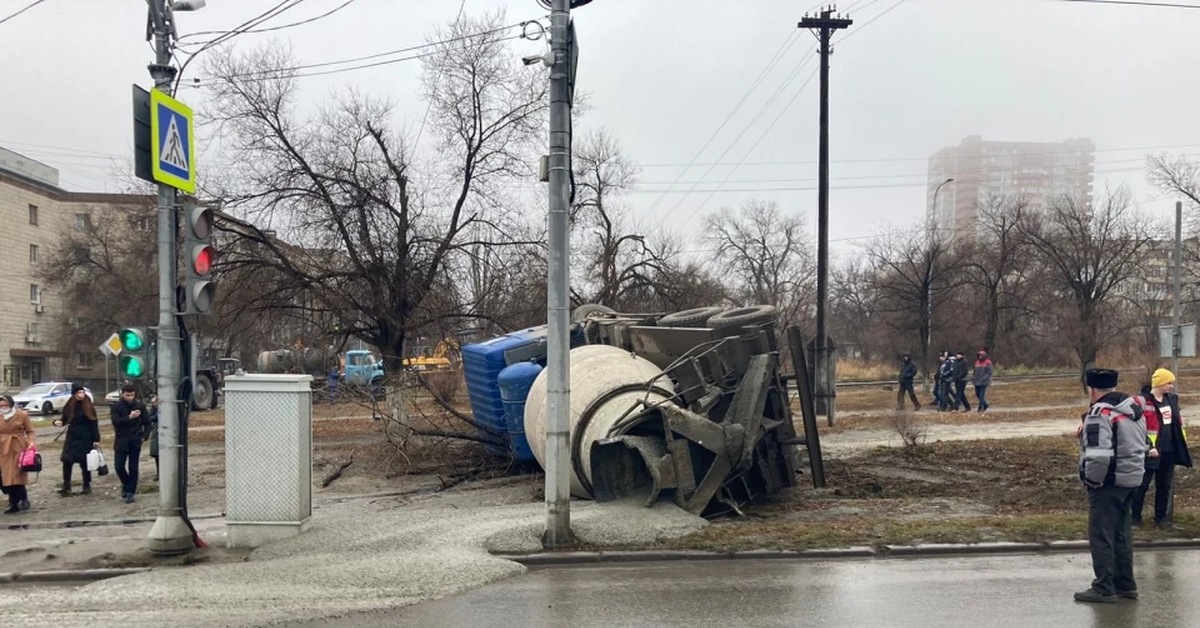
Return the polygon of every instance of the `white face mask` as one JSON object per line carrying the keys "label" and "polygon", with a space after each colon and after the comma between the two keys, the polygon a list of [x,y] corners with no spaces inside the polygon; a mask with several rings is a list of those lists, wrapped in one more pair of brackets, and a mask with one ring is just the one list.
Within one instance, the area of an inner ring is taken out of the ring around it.
{"label": "white face mask", "polygon": [[11,407],[0,412],[5,419],[10,418],[15,414],[15,408]]}

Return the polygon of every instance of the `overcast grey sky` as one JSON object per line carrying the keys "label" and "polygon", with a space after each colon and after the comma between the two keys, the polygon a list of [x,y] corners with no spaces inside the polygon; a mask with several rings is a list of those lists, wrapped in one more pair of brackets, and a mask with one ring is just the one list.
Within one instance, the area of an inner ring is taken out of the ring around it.
{"label": "overcast grey sky", "polygon": [[[1054,141],[1087,136],[1097,144],[1097,190],[1130,182],[1136,200],[1155,214],[1168,215],[1174,203],[1145,185],[1144,155],[1165,150],[1200,155],[1198,30],[1200,10],[1112,6],[1044,0],[847,0],[855,25],[837,35],[832,70],[832,158],[831,235],[840,251],[851,251],[854,239],[911,224],[924,213],[926,157],[975,133],[994,140]],[[818,90],[815,73],[814,37],[795,28],[810,3],[775,0],[597,0],[574,12],[581,48],[579,88],[590,93],[592,107],[582,127],[606,127],[641,168],[642,188],[628,200],[647,232],[662,221],[695,234],[698,214],[755,197],[774,200],[815,222]],[[116,191],[111,160],[131,153],[130,83],[151,84],[145,67],[153,55],[144,39],[145,3],[138,0],[47,0],[0,27],[0,144],[60,168],[67,189]],[[428,30],[455,17],[459,0],[357,0],[339,12],[311,24],[274,33],[241,36],[238,46],[284,37],[302,64],[354,57],[423,43]],[[412,61],[303,80],[305,101],[316,104],[346,85],[396,99],[400,122],[416,129],[425,110],[417,95],[420,64]],[[276,4],[266,0],[210,0],[204,11],[178,14],[180,33],[230,28]],[[510,22],[539,18],[547,13],[533,0],[464,0],[468,13],[505,7]],[[683,171],[782,47],[786,52],[692,167]],[[329,11],[345,0],[307,0],[266,25],[287,23]],[[513,58],[543,51],[544,43],[517,42]],[[184,89],[178,97],[202,110],[203,89]],[[22,8],[31,0],[0,0],[0,18]],[[192,64],[186,78],[197,76],[199,64]],[[742,166],[707,166],[715,161]]]}

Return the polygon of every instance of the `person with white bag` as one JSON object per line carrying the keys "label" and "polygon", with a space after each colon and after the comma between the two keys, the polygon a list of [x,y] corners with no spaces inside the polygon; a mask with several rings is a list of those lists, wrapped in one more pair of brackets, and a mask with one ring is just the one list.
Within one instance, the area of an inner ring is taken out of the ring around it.
{"label": "person with white bag", "polygon": [[67,426],[61,458],[63,466],[63,484],[59,494],[66,496],[71,494],[73,466],[77,464],[81,467],[83,484],[81,493],[85,495],[90,494],[92,474],[88,464],[88,456],[91,451],[100,449],[100,430],[94,405],[82,386],[75,384],[72,389],[72,395],[65,405],[60,419],[54,422],[55,426]]}

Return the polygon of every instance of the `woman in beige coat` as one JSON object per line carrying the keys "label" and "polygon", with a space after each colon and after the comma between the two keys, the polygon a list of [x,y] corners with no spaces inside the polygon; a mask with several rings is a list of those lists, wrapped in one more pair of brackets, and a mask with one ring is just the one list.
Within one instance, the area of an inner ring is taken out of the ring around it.
{"label": "woman in beige coat", "polygon": [[26,485],[28,481],[28,474],[20,469],[20,458],[22,453],[33,445],[36,433],[26,412],[16,408],[12,397],[4,394],[0,399],[0,487],[8,497],[9,507],[3,514],[13,514],[28,510],[30,506]]}

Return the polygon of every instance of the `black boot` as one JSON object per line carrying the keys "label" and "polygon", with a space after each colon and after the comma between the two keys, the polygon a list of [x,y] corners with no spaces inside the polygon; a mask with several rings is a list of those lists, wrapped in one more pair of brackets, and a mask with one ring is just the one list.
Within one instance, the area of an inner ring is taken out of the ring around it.
{"label": "black boot", "polygon": [[91,493],[91,489],[90,484],[86,483],[84,483],[81,492],[82,495],[88,495]]}
{"label": "black boot", "polygon": [[64,482],[58,492],[60,495],[67,496],[71,495],[72,492],[70,482]]}

